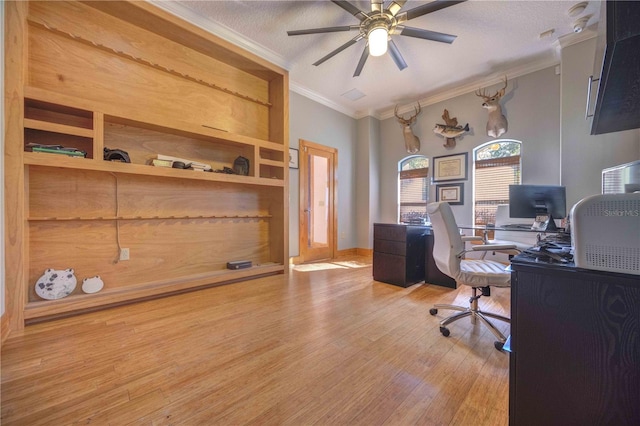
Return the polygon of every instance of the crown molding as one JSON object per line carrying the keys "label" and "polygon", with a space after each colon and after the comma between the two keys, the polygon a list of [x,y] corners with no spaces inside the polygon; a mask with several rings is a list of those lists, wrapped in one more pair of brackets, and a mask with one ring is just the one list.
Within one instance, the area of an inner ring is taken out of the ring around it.
{"label": "crown molding", "polygon": [[[490,77],[485,76],[471,80],[454,88],[445,89],[432,95],[417,100],[423,107],[431,105],[473,92],[481,87],[485,87],[500,83],[506,75],[510,79],[555,66],[561,62],[556,54],[550,54],[537,60],[525,63],[521,63],[499,72],[492,73]],[[382,120],[394,117],[394,109],[390,108],[379,113],[380,120]],[[405,113],[413,111],[414,103],[397,108],[399,113]]]}
{"label": "crown molding", "polygon": [[205,18],[195,13],[179,3],[174,1],[152,0],[144,0],[149,3],[210,33],[242,48],[288,71],[291,69],[291,65],[282,56],[271,50],[245,37],[239,33],[223,25]]}
{"label": "crown molding", "polygon": [[305,87],[291,80],[290,81],[289,87],[290,91],[292,91],[330,108],[336,111],[344,114],[352,118],[358,118],[353,110],[347,109],[340,105]]}
{"label": "crown molding", "polygon": [[554,43],[557,49],[562,49],[584,41],[588,40],[592,38],[597,37],[597,24],[593,24],[584,30],[579,33],[570,33],[566,35],[559,37]]}

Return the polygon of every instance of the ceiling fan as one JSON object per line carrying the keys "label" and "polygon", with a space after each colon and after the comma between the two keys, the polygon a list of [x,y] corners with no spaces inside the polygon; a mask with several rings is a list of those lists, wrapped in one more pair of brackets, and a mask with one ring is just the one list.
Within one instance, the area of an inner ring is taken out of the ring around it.
{"label": "ceiling fan", "polygon": [[394,0],[385,9],[383,0],[371,0],[371,11],[367,12],[360,9],[348,1],[331,1],[360,20],[360,25],[340,26],[301,30],[287,31],[289,36],[347,31],[359,31],[355,37],[312,64],[318,66],[347,48],[363,39],[367,41],[353,76],[359,76],[369,55],[380,56],[386,53],[388,48],[392,59],[401,71],[408,66],[390,35],[401,35],[451,44],[457,36],[403,25],[407,21],[463,2],[467,0],[458,1],[438,0],[401,12],[402,8],[407,0]]}

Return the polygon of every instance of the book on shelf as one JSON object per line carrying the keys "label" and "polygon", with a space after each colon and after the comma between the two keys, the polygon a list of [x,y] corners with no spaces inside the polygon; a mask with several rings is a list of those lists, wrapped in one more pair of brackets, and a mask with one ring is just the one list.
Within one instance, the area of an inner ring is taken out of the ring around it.
{"label": "book on shelf", "polygon": [[38,152],[49,153],[74,157],[80,157],[85,158],[87,154],[85,151],[82,151],[75,148],[68,148],[61,145],[50,145],[32,144],[28,144],[28,146],[32,152]]}

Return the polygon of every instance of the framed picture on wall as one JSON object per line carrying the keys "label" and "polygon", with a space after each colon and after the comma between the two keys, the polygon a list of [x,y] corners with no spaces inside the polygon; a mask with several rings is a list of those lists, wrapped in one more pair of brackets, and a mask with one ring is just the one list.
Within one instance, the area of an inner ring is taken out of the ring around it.
{"label": "framed picture on wall", "polygon": [[464,201],[464,183],[453,183],[447,184],[436,185],[436,202],[447,202],[452,205],[463,205]]}
{"label": "framed picture on wall", "polygon": [[298,149],[293,148],[289,148],[289,168],[298,169],[299,167],[299,153]]}
{"label": "framed picture on wall", "polygon": [[433,157],[433,181],[438,182],[460,180],[467,180],[468,153],[463,153],[443,156]]}

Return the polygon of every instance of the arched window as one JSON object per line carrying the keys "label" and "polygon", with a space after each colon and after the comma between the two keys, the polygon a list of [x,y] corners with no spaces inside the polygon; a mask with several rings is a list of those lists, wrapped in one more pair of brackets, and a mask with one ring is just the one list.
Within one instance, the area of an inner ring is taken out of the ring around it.
{"label": "arched window", "polygon": [[399,188],[399,212],[398,216],[401,223],[425,223],[428,219],[426,210],[429,194],[429,181],[428,177],[429,167],[429,158],[424,156],[412,156],[404,159],[399,162],[399,172],[398,176]]}
{"label": "arched window", "polygon": [[509,203],[509,184],[521,184],[521,142],[514,140],[493,140],[474,149],[474,224],[479,225],[484,225],[488,223],[495,223],[495,216],[497,205]]}

